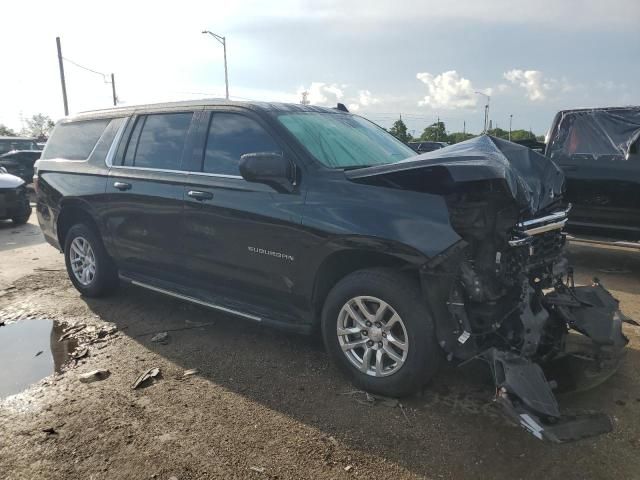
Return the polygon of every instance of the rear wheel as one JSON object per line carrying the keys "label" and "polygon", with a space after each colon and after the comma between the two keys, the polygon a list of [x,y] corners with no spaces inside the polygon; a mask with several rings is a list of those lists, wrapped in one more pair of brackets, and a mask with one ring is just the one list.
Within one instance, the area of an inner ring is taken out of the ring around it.
{"label": "rear wheel", "polygon": [[328,295],[322,313],[322,332],[326,348],[334,361],[348,376],[355,385],[370,392],[388,396],[404,396],[417,391],[432,378],[439,366],[441,359],[441,351],[435,338],[433,323],[415,282],[398,272],[384,269],[373,269],[354,272],[337,283]]}
{"label": "rear wheel", "polygon": [[84,224],[76,224],[71,227],[65,236],[65,263],[69,277],[76,289],[86,296],[91,297],[97,297],[106,295],[112,292],[118,285],[118,275],[116,265],[106,251],[98,234],[91,228]]}

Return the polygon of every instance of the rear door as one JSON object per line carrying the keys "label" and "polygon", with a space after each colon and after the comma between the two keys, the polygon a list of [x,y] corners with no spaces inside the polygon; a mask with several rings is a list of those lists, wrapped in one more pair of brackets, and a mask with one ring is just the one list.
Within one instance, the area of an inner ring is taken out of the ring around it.
{"label": "rear door", "polygon": [[138,115],[131,119],[121,141],[110,172],[106,190],[109,208],[105,215],[106,223],[116,251],[121,270],[125,275],[130,274],[146,275],[158,279],[176,281],[182,272],[181,266],[183,251],[180,232],[182,223],[183,199],[183,186],[187,176],[182,166],[184,154],[191,139],[191,130],[199,113],[191,110],[149,112]]}
{"label": "rear door", "polygon": [[268,307],[267,312],[278,311],[286,314],[293,312],[301,299],[295,299],[292,294],[298,278],[298,259],[303,237],[301,222],[304,196],[302,185],[298,184],[292,193],[280,193],[267,185],[247,182],[240,175],[238,166],[243,153],[278,152],[293,160],[292,155],[266,122],[248,110],[206,110],[199,133],[202,147],[196,148],[185,190],[184,241],[192,286],[201,290],[217,304],[238,305],[237,310],[245,311],[259,305]]}

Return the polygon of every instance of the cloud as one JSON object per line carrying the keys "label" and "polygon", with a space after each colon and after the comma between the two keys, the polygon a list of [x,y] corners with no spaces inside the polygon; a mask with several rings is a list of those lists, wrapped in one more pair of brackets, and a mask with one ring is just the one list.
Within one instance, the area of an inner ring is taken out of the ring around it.
{"label": "cloud", "polygon": [[549,92],[557,82],[555,79],[548,79],[544,77],[542,72],[538,70],[529,70],[513,69],[503,74],[504,78],[513,84],[525,89],[527,97],[532,101],[540,101],[544,100]]}
{"label": "cloud", "polygon": [[[470,80],[459,75],[454,69],[435,76],[427,72],[419,73],[415,76],[427,86],[427,94],[419,103],[420,106],[428,106],[435,109],[448,109],[471,108],[476,107],[478,100],[478,95],[474,92],[479,91],[472,84]],[[491,90],[485,90],[484,93],[491,94]]]}
{"label": "cloud", "polygon": [[307,98],[310,103],[314,105],[330,105],[335,106],[337,102],[341,101],[345,94],[338,84],[329,84],[322,82],[312,82],[308,88],[304,87],[298,88],[297,92],[300,97],[302,96],[303,92],[307,92]]}
{"label": "cloud", "polygon": [[362,107],[368,107],[380,103],[380,99],[376,97],[368,90],[353,90],[347,85],[329,84],[322,82],[312,82],[308,88],[300,87],[297,92],[300,99],[303,92],[308,92],[307,98],[312,105],[327,106],[335,107],[338,102],[346,103],[350,111],[358,111]]}

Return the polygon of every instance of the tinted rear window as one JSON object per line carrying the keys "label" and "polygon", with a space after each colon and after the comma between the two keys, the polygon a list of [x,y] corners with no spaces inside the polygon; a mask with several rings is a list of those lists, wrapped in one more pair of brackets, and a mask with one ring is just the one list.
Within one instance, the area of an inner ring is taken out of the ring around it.
{"label": "tinted rear window", "polygon": [[138,117],[127,147],[124,164],[128,166],[162,169],[176,170],[180,169],[182,155],[187,133],[194,113],[178,113],[156,114]]}
{"label": "tinted rear window", "polygon": [[98,120],[93,120],[58,124],[55,128],[42,154],[42,159],[62,158],[69,160],[86,160],[95,146],[110,120],[108,119],[102,119]]}

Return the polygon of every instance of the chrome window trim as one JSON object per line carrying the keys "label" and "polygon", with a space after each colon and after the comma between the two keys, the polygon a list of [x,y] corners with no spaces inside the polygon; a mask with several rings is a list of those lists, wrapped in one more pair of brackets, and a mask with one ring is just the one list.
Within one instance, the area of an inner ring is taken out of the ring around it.
{"label": "chrome window trim", "polygon": [[167,169],[163,169],[147,167],[123,166],[117,165],[119,166],[112,166],[113,169],[120,170],[120,169],[127,170],[150,171],[154,172],[167,173],[182,174],[184,175],[188,173],[187,171]]}
{"label": "chrome window trim", "polygon": [[112,166],[112,168],[117,169],[132,170],[149,171],[165,173],[172,173],[188,175],[210,176],[211,177],[221,178],[238,179],[243,180],[242,176],[229,175],[221,174],[216,174],[183,170],[178,170],[164,169],[145,167],[125,166]]}
{"label": "chrome window trim", "polygon": [[132,117],[126,117],[124,122],[123,122],[115,136],[113,141],[109,149],[105,158],[105,163],[108,168],[113,167],[113,158],[115,155],[119,144],[126,128],[131,118]]}
{"label": "chrome window trim", "polygon": [[239,175],[219,174],[211,173],[207,172],[203,172],[189,171],[188,173],[192,175],[206,176],[222,178],[237,179],[241,179],[241,180],[245,179],[243,177]]}
{"label": "chrome window trim", "polygon": [[262,320],[260,317],[246,313],[224,307],[208,302],[204,301],[185,295],[161,288],[131,279],[121,275],[120,277],[124,280],[129,282],[134,285],[176,298],[218,310],[227,313],[243,317],[254,321],[261,322]]}

